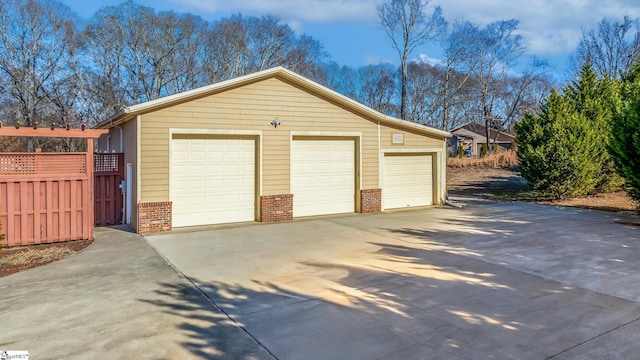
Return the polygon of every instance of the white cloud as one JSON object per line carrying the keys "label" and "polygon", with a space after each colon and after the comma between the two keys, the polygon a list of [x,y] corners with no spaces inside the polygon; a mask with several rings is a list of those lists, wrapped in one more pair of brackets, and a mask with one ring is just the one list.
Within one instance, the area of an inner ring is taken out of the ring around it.
{"label": "white cloud", "polygon": [[463,18],[470,21],[484,25],[497,20],[514,18],[520,21],[519,31],[531,54],[546,56],[551,55],[567,55],[574,50],[582,35],[582,31],[593,28],[604,17],[616,20],[621,20],[623,16],[640,17],[640,3],[636,0],[537,0],[533,1],[497,0],[434,0],[433,3],[441,6],[447,19]]}
{"label": "white cloud", "polygon": [[325,23],[348,21],[364,21],[375,19],[378,0],[307,0],[303,1],[297,0],[212,0],[208,1],[196,0],[168,0],[179,6],[185,11],[198,12],[229,12],[233,13],[240,12],[245,14],[272,15],[285,19],[296,19],[307,21]]}
{"label": "white cloud", "polygon": [[[430,6],[441,5],[445,16],[450,21],[461,18],[483,25],[499,20],[515,18],[520,21],[518,33],[522,35],[524,43],[529,48],[529,53],[541,56],[560,56],[570,54],[575,48],[584,30],[592,29],[603,17],[619,20],[625,15],[640,17],[640,2],[636,0],[446,0],[431,0]],[[183,10],[198,13],[241,13],[249,15],[273,15],[281,18],[298,32],[303,31],[303,23],[314,23],[365,22],[372,23],[376,21],[376,6],[381,0],[210,0],[166,0]]]}
{"label": "white cloud", "polygon": [[443,65],[443,61],[444,60],[431,57],[425,54],[422,54],[418,55],[418,61],[432,66],[436,66]]}
{"label": "white cloud", "polygon": [[304,23],[298,20],[290,20],[283,23],[286,23],[296,34],[300,35],[304,34]]}

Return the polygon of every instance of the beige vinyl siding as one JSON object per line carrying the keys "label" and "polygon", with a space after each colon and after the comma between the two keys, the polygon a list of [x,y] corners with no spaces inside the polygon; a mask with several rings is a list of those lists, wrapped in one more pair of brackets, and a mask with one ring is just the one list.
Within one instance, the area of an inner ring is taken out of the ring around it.
{"label": "beige vinyl siding", "polygon": [[[363,189],[379,187],[377,123],[368,120],[290,83],[278,78],[271,78],[261,81],[143,115],[141,125],[141,202],[164,201],[169,200],[169,129],[253,130],[262,132],[262,195],[290,194],[290,170],[289,165],[291,132],[318,131],[336,133],[341,132],[362,134],[362,173]],[[275,129],[269,122],[277,118],[283,123]]]}
{"label": "beige vinyl siding", "polygon": [[[146,114],[141,116],[141,202],[164,201],[169,200],[169,129],[249,130],[262,132],[262,150],[258,161],[262,162],[262,195],[290,194],[290,150],[291,132],[360,133],[361,137],[362,190],[379,188],[379,168],[378,123],[365,118],[312,93],[299,86],[277,77],[273,77]],[[443,138],[432,137],[405,129],[381,124],[380,129],[380,149],[416,148],[421,149],[442,148]],[[400,133],[404,135],[404,145],[391,144],[392,135]],[[275,128],[269,123],[277,118],[282,124]]]}
{"label": "beige vinyl siding", "polygon": [[289,149],[290,135],[289,131],[278,131],[282,125],[275,129],[269,125],[270,129],[263,129],[262,162],[263,176],[262,175],[263,190],[262,195],[267,195],[290,194],[290,181],[289,177],[290,169],[290,153]]}
{"label": "beige vinyl siding", "polygon": [[[413,148],[434,148],[441,149],[444,139],[442,138],[431,137],[421,134],[394,127],[384,126],[381,129],[381,149]],[[392,136],[395,134],[402,134],[405,142],[402,144],[392,144]]]}

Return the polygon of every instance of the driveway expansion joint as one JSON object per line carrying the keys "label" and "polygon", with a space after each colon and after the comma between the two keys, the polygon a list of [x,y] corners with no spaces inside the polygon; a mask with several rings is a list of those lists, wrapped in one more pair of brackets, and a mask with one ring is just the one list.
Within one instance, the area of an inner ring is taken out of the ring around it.
{"label": "driveway expansion joint", "polygon": [[597,339],[603,336],[611,333],[617,330],[627,326],[633,323],[640,321],[640,317],[635,319],[628,322],[617,326],[609,330],[592,337],[592,338],[583,341],[577,344],[544,359],[549,360],[554,358],[562,354],[572,350],[581,346]]}
{"label": "driveway expansion joint", "polygon": [[218,310],[228,319],[251,338],[254,342],[274,359],[279,360],[271,351],[254,336],[241,324],[232,317],[221,307],[202,289],[189,277],[187,276],[181,271],[167,258],[163,254],[153,247],[145,236],[145,241],[147,245],[161,257],[162,257],[169,266],[178,274],[185,279],[199,292]]}

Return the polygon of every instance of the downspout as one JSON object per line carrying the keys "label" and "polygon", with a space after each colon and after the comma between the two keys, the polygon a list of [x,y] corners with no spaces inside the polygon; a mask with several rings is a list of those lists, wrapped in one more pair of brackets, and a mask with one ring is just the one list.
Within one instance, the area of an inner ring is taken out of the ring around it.
{"label": "downspout", "polygon": [[[381,125],[379,120],[377,123],[377,141],[378,173],[378,189],[381,189],[381,193],[383,190],[383,185],[384,187],[383,180],[384,176],[383,175],[383,169],[384,157],[381,151]],[[381,203],[380,211],[382,211],[384,205],[382,201],[382,192],[380,201]]]}
{"label": "downspout", "polygon": [[121,154],[123,151],[123,131],[122,127],[114,124],[112,119],[111,122],[111,126],[119,130],[120,139],[119,144],[120,142],[119,151]]}

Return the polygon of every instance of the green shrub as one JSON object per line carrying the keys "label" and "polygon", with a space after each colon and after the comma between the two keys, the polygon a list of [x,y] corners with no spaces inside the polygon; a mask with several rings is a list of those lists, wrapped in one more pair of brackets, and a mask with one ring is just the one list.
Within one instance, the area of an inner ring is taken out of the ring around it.
{"label": "green shrub", "polygon": [[486,157],[488,154],[488,147],[486,143],[483,143],[481,147],[480,153],[480,157]]}
{"label": "green shrub", "polygon": [[498,154],[500,150],[499,151],[499,146],[497,142],[494,142],[492,147],[492,151],[494,154]]}
{"label": "green shrub", "polygon": [[463,158],[464,156],[464,148],[462,144],[459,144],[457,150],[457,157],[459,158]]}

